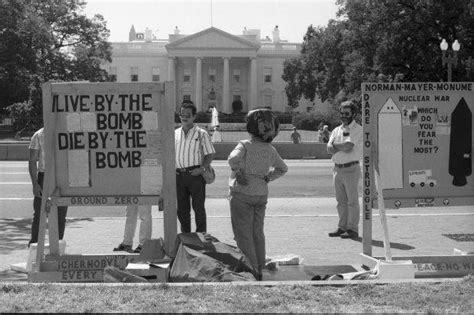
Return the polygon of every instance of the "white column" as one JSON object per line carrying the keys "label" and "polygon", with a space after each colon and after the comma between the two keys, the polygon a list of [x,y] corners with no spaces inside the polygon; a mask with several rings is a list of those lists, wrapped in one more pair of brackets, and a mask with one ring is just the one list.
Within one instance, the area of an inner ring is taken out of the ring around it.
{"label": "white column", "polygon": [[175,61],[175,57],[169,57],[168,62],[168,81],[173,81],[174,83],[173,93],[172,97],[172,101],[174,105],[174,106],[173,110],[176,111],[178,110],[176,100],[176,96],[177,84],[176,80]]}
{"label": "white column", "polygon": [[257,62],[256,57],[253,57],[249,59],[251,59],[250,80],[250,91],[249,110],[256,108],[257,106],[258,108],[257,99]]}
{"label": "white column", "polygon": [[195,91],[195,105],[197,109],[197,111],[202,111],[202,62],[202,58],[200,57],[196,57],[196,70]]}
{"label": "white column", "polygon": [[224,57],[223,81],[223,98],[222,111],[226,113],[230,113],[232,112],[230,100],[230,94],[229,73],[229,58]]}

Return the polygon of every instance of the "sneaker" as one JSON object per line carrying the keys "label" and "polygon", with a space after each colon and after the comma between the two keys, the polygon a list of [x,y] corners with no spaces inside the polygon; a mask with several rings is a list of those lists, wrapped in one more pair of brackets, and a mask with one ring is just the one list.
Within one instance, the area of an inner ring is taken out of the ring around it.
{"label": "sneaker", "polygon": [[344,239],[357,239],[359,237],[358,232],[352,231],[353,230],[349,230],[339,236]]}
{"label": "sneaker", "polygon": [[122,243],[117,247],[112,250],[115,251],[124,251],[129,252],[129,253],[133,251],[131,245],[125,245]]}
{"label": "sneaker", "polygon": [[328,233],[329,237],[338,237],[345,233],[346,232],[341,229],[339,227],[336,231]]}
{"label": "sneaker", "polygon": [[142,246],[140,245],[139,244],[133,252],[134,253],[140,253],[142,249]]}

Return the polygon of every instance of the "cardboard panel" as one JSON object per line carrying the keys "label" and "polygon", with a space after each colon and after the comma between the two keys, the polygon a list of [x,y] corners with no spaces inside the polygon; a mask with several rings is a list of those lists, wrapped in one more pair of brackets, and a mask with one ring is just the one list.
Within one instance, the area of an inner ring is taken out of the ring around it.
{"label": "cardboard panel", "polygon": [[50,100],[45,103],[45,110],[50,114],[44,116],[54,120],[55,129],[45,140],[53,144],[54,150],[55,184],[60,196],[89,196],[118,195],[123,196],[160,195],[163,182],[163,163],[166,149],[161,138],[173,136],[173,129],[169,127],[168,118],[164,113],[164,83],[52,83]]}
{"label": "cardboard panel", "polygon": [[[474,203],[474,180],[472,176],[472,113],[474,109],[474,82],[445,82],[407,83],[399,82],[397,83],[362,83],[363,102],[364,150],[364,181],[370,182],[373,176],[370,172],[371,167],[378,162],[384,188],[383,193],[386,208],[421,206],[469,205]],[[401,119],[395,114],[401,112]],[[364,203],[369,206],[371,199]],[[372,189],[371,198],[375,197]],[[394,107],[390,111],[387,107]]]}

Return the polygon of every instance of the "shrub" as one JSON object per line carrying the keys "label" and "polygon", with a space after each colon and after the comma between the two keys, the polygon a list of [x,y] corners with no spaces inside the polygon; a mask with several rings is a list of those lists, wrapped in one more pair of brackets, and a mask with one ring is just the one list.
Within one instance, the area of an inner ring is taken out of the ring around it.
{"label": "shrub", "polygon": [[324,124],[328,125],[329,129],[332,130],[341,123],[337,111],[331,111],[323,113],[318,112],[308,113],[300,113],[296,114],[293,124],[299,129],[304,130],[308,130],[317,131],[320,127],[320,125]]}
{"label": "shrub", "polygon": [[10,116],[13,120],[13,130],[16,131],[18,136],[28,135],[43,127],[43,119],[41,115],[41,111],[30,102],[26,101],[24,102],[14,103],[6,108]]}

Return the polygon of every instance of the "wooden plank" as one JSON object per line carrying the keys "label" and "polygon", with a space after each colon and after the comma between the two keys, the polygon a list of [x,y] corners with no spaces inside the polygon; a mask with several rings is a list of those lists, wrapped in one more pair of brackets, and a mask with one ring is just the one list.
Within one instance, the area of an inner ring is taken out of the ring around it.
{"label": "wooden plank", "polygon": [[[470,274],[474,274],[474,255],[464,255],[460,256],[416,256],[392,257],[393,260],[411,260],[415,266],[415,278],[458,277],[462,277]],[[384,259],[381,257],[373,257],[376,259]]]}
{"label": "wooden plank", "polygon": [[50,210],[48,217],[48,221],[49,241],[49,253],[52,255],[58,255],[60,254],[59,243],[59,239],[58,218],[58,207],[56,206],[52,206],[51,205]]}
{"label": "wooden plank", "polygon": [[122,254],[120,255],[65,255],[59,256],[47,255],[45,258],[46,263],[42,265],[42,270],[47,271],[84,270],[90,270],[103,269],[109,266],[111,266],[123,269],[130,263],[132,263],[140,261],[140,254]]}
{"label": "wooden plank", "polygon": [[60,271],[38,272],[30,272],[28,275],[28,280],[31,282],[103,282],[103,270],[70,270],[68,271]]}
{"label": "wooden plank", "polygon": [[160,105],[160,111],[166,119],[163,120],[161,130],[163,135],[168,135],[168,132],[172,132],[172,135],[163,137],[163,145],[166,150],[164,155],[163,168],[163,181],[165,184],[162,189],[164,210],[164,232],[165,252],[170,257],[175,257],[174,249],[177,232],[177,222],[176,189],[175,159],[174,136],[174,104],[172,101],[172,91],[174,84],[173,82],[166,82],[164,86],[165,88],[164,93],[160,94],[162,98]]}
{"label": "wooden plank", "polygon": [[52,199],[52,205],[63,206],[116,206],[139,205],[158,205],[159,196],[142,196],[138,195],[120,196],[90,196],[88,195],[82,196],[64,196]]}

